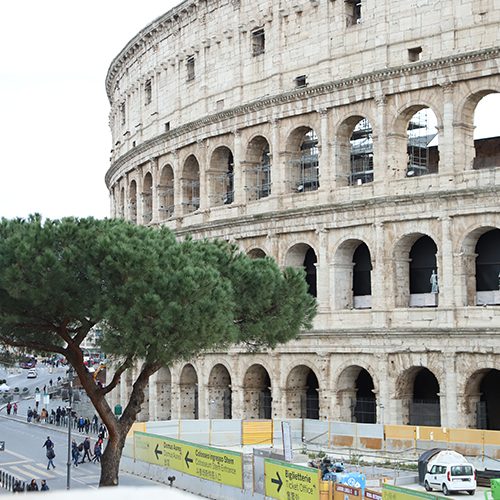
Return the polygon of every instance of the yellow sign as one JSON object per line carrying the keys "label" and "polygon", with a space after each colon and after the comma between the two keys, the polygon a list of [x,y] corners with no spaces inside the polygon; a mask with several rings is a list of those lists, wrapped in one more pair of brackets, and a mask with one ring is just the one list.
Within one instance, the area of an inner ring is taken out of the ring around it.
{"label": "yellow sign", "polygon": [[142,461],[172,469],[200,478],[243,489],[243,461],[240,453],[194,444],[183,441],[141,432],[134,432],[135,446],[135,458]]}
{"label": "yellow sign", "polygon": [[320,497],[319,482],[319,470],[311,468],[294,465],[286,462],[269,459],[265,459],[265,492],[268,497],[280,500],[318,500]]}

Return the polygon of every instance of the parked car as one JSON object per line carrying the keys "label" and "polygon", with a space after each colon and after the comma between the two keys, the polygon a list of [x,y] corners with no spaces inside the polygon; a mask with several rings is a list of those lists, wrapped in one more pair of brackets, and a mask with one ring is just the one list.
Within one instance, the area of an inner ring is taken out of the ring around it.
{"label": "parked car", "polygon": [[24,369],[30,369],[35,368],[37,362],[35,358],[28,358],[23,360],[19,363],[19,366]]}
{"label": "parked car", "polygon": [[431,491],[435,489],[442,491],[446,496],[453,492],[462,491],[466,491],[471,495],[475,495],[476,483],[476,472],[473,465],[465,461],[464,457],[462,462],[458,460],[450,463],[446,460],[441,461],[437,460],[428,466],[431,467],[426,474],[424,484],[426,491]]}
{"label": "parked car", "polygon": [[30,379],[37,378],[37,371],[33,369],[30,369],[27,374],[27,378]]}

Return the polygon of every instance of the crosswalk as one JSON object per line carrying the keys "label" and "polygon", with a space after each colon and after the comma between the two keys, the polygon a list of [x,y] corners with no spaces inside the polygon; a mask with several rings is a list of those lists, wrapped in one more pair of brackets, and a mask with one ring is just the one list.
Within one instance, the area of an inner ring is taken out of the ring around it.
{"label": "crosswalk", "polygon": [[63,471],[60,471],[56,469],[47,470],[46,464],[30,461],[18,461],[18,462],[9,464],[1,463],[2,470],[24,481],[34,479],[38,480],[45,479],[54,479],[59,477],[63,477],[67,474]]}

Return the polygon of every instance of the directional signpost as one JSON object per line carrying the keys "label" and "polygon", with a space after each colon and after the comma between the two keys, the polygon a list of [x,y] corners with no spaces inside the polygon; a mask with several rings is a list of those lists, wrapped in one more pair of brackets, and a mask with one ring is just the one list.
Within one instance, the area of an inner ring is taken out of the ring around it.
{"label": "directional signpost", "polygon": [[276,460],[265,459],[265,490],[266,496],[272,498],[280,500],[317,500],[320,498],[319,485],[319,470],[307,467],[299,466]]}
{"label": "directional signpost", "polygon": [[243,462],[241,453],[190,443],[183,441],[147,433],[136,432],[134,433],[135,445],[135,458],[153,464],[176,470],[190,475],[243,489]]}

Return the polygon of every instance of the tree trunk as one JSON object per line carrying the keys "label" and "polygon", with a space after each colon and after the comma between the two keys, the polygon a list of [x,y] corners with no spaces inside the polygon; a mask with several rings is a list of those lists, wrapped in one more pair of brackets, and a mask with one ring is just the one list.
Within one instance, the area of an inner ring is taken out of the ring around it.
{"label": "tree trunk", "polygon": [[121,430],[117,424],[117,432],[111,434],[101,458],[101,472],[99,485],[100,487],[107,486],[117,486],[119,482],[119,467],[127,433]]}

